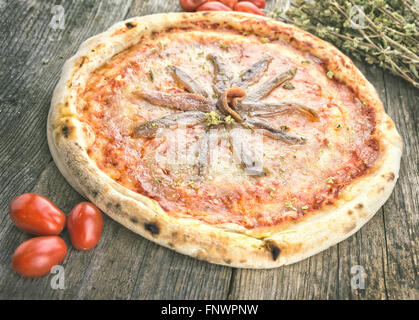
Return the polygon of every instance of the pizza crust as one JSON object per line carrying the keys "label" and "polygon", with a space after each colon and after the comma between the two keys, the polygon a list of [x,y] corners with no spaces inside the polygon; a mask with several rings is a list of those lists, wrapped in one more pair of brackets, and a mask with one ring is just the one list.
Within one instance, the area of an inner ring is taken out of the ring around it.
{"label": "pizza crust", "polygon": [[[374,88],[349,59],[333,46],[298,28],[270,19],[242,13],[203,12],[197,13],[167,13],[135,18],[117,23],[107,31],[85,41],[74,56],[64,65],[61,77],[53,96],[47,124],[47,133],[50,150],[56,165],[67,180],[77,191],[122,225],[150,240],[181,253],[217,264],[243,268],[271,268],[293,263],[313,255],[345,239],[360,229],[377,211],[389,197],[397,180],[402,149],[402,141],[391,118],[385,113],[383,106]],[[84,85],[90,73],[116,54],[138,42],[142,36],[150,36],[152,32],[172,27],[189,26],[194,23],[217,24],[261,35],[273,34],[298,48],[322,59],[336,79],[350,87],[363,103],[373,107],[376,113],[376,129],[374,134],[380,145],[379,158],[367,174],[353,181],[341,194],[335,203],[303,217],[297,224],[249,230],[236,225],[210,225],[192,218],[179,218],[168,215],[157,202],[122,186],[103,173],[87,155],[86,148],[89,137],[83,130],[83,125],[77,118],[76,102],[78,88]]]}

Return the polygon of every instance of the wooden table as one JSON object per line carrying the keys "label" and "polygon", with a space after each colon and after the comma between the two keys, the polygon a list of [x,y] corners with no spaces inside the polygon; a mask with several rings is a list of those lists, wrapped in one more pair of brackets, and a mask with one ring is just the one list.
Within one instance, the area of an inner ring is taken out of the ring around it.
{"label": "wooden table", "polygon": [[[12,253],[19,244],[30,237],[13,227],[8,214],[8,204],[16,196],[25,192],[36,192],[47,196],[66,212],[83,199],[67,183],[56,168],[48,149],[46,135],[46,119],[53,90],[58,80],[63,63],[75,53],[83,40],[105,30],[120,20],[148,14],[181,10],[177,0],[151,0],[61,1],[65,10],[64,30],[50,27],[54,2],[24,0],[4,1],[0,2],[0,145],[1,149],[0,162],[0,298],[7,299],[248,299],[419,299],[418,261],[419,203],[419,138],[418,134],[419,112],[418,90],[404,81],[381,70],[357,63],[366,76],[375,86],[385,105],[387,111],[396,123],[405,143],[399,180],[390,198],[369,223],[347,240],[319,254],[293,265],[270,270],[253,270],[237,269],[211,264],[184,256],[145,240],[105,216],[103,237],[97,248],[88,252],[80,252],[71,248],[63,265],[65,269],[65,290],[51,289],[52,274],[38,279],[25,279],[13,272],[10,267]],[[367,276],[364,289],[351,290],[351,267],[361,265]],[[267,2],[269,10],[278,4],[280,0]],[[68,233],[64,230],[63,237],[70,244]]]}

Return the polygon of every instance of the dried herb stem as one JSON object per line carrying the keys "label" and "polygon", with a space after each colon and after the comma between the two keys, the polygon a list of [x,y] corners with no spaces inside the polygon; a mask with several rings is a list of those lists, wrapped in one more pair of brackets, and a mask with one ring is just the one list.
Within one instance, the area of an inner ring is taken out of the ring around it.
{"label": "dried herb stem", "polygon": [[[285,22],[292,23],[311,32],[324,39],[331,42],[353,57],[371,64],[377,65],[405,79],[419,89],[419,77],[418,73],[419,59],[418,51],[419,37],[417,30],[419,24],[418,11],[411,0],[327,0],[319,1],[295,0],[295,2],[284,15],[274,10],[271,15]],[[362,20],[363,24],[356,27],[352,24]],[[356,22],[352,20],[354,13],[358,13]],[[361,13],[358,8],[363,9]]]}

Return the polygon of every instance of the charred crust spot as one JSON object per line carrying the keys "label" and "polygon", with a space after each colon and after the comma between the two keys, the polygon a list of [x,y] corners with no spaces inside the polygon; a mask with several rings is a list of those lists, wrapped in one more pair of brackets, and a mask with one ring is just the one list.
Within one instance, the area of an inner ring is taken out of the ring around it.
{"label": "charred crust spot", "polygon": [[271,248],[271,252],[273,260],[276,261],[280,254],[280,248],[276,246],[274,246]]}
{"label": "charred crust spot", "polygon": [[145,230],[147,230],[149,232],[153,235],[158,235],[160,231],[158,226],[157,224],[152,222],[153,223],[145,223],[144,226]]}
{"label": "charred crust spot", "polygon": [[352,210],[348,210],[347,214],[350,215],[354,214],[353,213],[353,211]]}
{"label": "charred crust spot", "polygon": [[360,203],[356,205],[355,208],[359,210],[360,210],[364,207],[362,203]]}
{"label": "charred crust spot", "polygon": [[116,211],[121,211],[121,207],[120,203],[116,203],[108,202],[107,204],[106,202],[106,207],[111,210],[112,209]]}
{"label": "charred crust spot", "polygon": [[298,46],[308,48],[313,48],[314,46],[312,42],[308,41],[303,41],[299,40],[292,36],[291,36],[289,40],[290,43],[294,43]]}
{"label": "charred crust spot", "polygon": [[84,56],[80,58],[79,68],[81,68],[85,62],[86,61],[86,57]]}
{"label": "charred crust spot", "polygon": [[205,16],[210,14],[210,12],[203,12],[202,15]]}
{"label": "charred crust spot", "polygon": [[266,239],[264,246],[265,248],[271,252],[272,258],[275,262],[277,260],[280,254],[280,249],[273,241],[267,240]]}
{"label": "charred crust spot", "polygon": [[171,236],[174,238],[178,237],[178,232],[174,231],[176,232],[172,232]]}
{"label": "charred crust spot", "polygon": [[97,198],[99,196],[99,192],[95,190],[90,190],[90,192],[93,197],[93,198]]}
{"label": "charred crust spot", "polygon": [[394,180],[395,178],[395,174],[392,172],[391,172],[387,174],[386,177],[387,182],[390,182]]}
{"label": "charred crust spot", "polygon": [[128,29],[131,29],[136,27],[136,24],[132,22],[128,22],[125,24]]}
{"label": "charred crust spot", "polygon": [[231,264],[232,262],[232,260],[230,259],[226,259],[223,261],[227,264]]}
{"label": "charred crust spot", "polygon": [[68,138],[70,134],[70,132],[71,130],[69,126],[65,125],[64,125],[61,130],[62,133],[65,138]]}
{"label": "charred crust spot", "polygon": [[138,224],[139,220],[135,217],[130,217],[130,221],[135,224]]}

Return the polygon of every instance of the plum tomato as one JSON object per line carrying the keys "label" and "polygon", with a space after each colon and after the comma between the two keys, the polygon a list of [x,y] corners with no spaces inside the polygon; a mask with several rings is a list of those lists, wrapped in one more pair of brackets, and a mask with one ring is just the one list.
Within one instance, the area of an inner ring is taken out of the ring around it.
{"label": "plum tomato", "polygon": [[103,226],[103,219],[102,214],[98,208],[89,202],[82,202],[74,207],[68,216],[67,221],[67,226],[70,236],[71,241],[74,247],[79,250],[89,250],[96,246],[101,237]]}
{"label": "plum tomato", "polygon": [[9,211],[12,222],[20,229],[25,232],[36,235],[58,235],[64,228],[66,220],[65,214],[59,209],[48,199],[38,194],[32,193],[25,193],[12,200],[9,206]]}
{"label": "plum tomato", "polygon": [[240,2],[243,1],[247,1],[252,3],[256,6],[261,9],[264,9],[266,6],[266,0],[239,0]]}
{"label": "plum tomato", "polygon": [[57,236],[40,236],[28,240],[22,243],[15,251],[12,258],[12,269],[22,276],[34,278],[35,277],[40,277],[48,274],[53,266],[58,265],[65,259],[67,252],[67,247],[63,239]]}
{"label": "plum tomato", "polygon": [[232,11],[232,9],[221,2],[211,1],[203,4],[195,10],[198,11]]}
{"label": "plum tomato", "polygon": [[237,4],[238,0],[218,0],[218,1],[231,8],[232,8]]}
{"label": "plum tomato", "polygon": [[264,16],[264,14],[256,5],[251,2],[247,1],[241,1],[243,2],[239,2],[234,6],[234,10],[237,11],[250,13]]}
{"label": "plum tomato", "polygon": [[195,11],[199,6],[208,1],[209,0],[179,0],[179,3],[183,10],[190,12]]}

